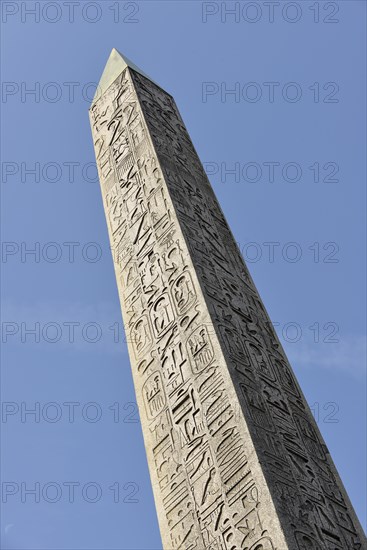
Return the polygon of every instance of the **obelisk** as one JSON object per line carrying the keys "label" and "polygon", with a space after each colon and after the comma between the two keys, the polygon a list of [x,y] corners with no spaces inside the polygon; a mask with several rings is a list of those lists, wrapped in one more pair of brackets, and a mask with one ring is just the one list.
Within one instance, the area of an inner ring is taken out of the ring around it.
{"label": "obelisk", "polygon": [[364,534],[327,449],[228,226],[172,97],[114,48],[106,65],[90,114],[94,146],[113,257],[134,382],[164,550],[361,550],[367,544]]}

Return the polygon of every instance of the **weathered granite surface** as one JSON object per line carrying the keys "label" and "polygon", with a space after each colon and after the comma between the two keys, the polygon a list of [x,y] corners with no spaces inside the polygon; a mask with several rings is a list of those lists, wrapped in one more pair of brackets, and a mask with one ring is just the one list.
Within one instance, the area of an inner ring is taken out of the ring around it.
{"label": "weathered granite surface", "polygon": [[94,145],[136,392],[164,549],[259,550],[357,550],[367,547],[363,532],[322,438],[231,233],[172,97],[113,49],[101,81],[102,95],[94,100],[90,112]]}

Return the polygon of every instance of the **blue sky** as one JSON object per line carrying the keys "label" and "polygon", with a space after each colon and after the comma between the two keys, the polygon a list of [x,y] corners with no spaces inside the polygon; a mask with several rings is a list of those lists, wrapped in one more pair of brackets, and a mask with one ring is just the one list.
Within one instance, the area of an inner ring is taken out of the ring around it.
{"label": "blue sky", "polygon": [[266,2],[226,2],[235,12],[225,11],[221,2],[168,1],[104,2],[73,2],[73,10],[61,2],[2,2],[2,241],[3,306],[2,311],[2,548],[7,549],[160,549],[161,544],[134,393],[99,186],[93,166],[94,156],[88,117],[89,104],[112,47],[118,48],[174,96],[194,143],[315,416],[361,521],[365,524],[365,287],[364,235],[365,219],[365,2],[280,2],[271,13]]}

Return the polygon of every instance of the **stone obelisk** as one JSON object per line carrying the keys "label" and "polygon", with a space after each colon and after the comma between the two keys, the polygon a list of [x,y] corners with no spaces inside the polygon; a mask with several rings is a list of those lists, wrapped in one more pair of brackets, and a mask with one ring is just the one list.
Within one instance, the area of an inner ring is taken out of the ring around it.
{"label": "stone obelisk", "polygon": [[172,97],[114,49],[111,54],[101,79],[98,94],[89,109],[96,157],[140,416],[164,550],[360,550],[365,548],[366,539],[327,449],[228,226]]}

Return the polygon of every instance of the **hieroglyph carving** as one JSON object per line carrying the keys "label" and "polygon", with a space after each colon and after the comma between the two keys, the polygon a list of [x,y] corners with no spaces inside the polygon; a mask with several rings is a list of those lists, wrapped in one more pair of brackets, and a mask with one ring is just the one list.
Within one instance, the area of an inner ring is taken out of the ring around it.
{"label": "hieroglyph carving", "polygon": [[172,97],[141,74],[127,67],[91,107],[90,114],[96,156],[139,409],[164,549],[194,550],[361,550],[365,545],[363,533],[327,450],[204,172]]}

